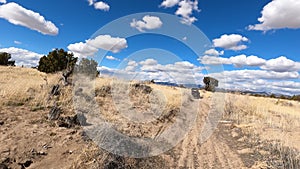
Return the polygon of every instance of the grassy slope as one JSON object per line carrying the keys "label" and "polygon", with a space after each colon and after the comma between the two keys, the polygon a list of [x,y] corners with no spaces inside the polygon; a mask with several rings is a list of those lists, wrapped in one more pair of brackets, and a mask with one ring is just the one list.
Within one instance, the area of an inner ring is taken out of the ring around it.
{"label": "grassy slope", "polygon": [[[225,105],[225,110],[224,119],[235,121],[234,126],[240,128],[254,137],[264,140],[279,140],[282,145],[295,148],[300,150],[300,106],[299,102],[290,101],[267,98],[262,98],[243,95],[231,94],[227,94],[224,99]],[[53,86],[59,82],[60,74],[45,74],[33,69],[14,67],[0,67],[0,102],[3,112],[5,107],[12,107],[11,113],[16,106],[22,106],[29,111],[41,110],[44,117],[49,110],[47,108],[52,106],[54,102],[48,101],[49,92]],[[160,91],[167,101],[166,111],[180,107],[182,90],[178,88],[149,84],[154,90]],[[59,104],[64,106],[64,112],[72,113],[72,95],[73,91],[72,87],[67,87],[62,89],[62,94],[59,98]],[[83,151],[73,158],[80,160],[90,160],[87,154],[93,154],[95,147],[87,146]],[[96,90],[104,86],[108,86],[115,79],[103,78],[97,78],[95,85]],[[201,91],[204,100],[208,102],[214,95],[209,92]],[[141,96],[134,96],[132,101],[138,104],[144,104],[140,100],[147,96],[139,95]],[[96,100],[100,102],[110,101],[106,98],[97,98]],[[110,107],[102,107],[108,111],[117,112]],[[117,119],[118,116],[115,116],[110,120]],[[142,109],[148,105],[141,105]],[[84,143],[81,141],[76,141],[80,144]],[[72,142],[73,147],[76,144]],[[19,112],[18,116],[22,116]],[[61,136],[62,138],[68,136]],[[78,162],[75,166],[79,165]],[[83,152],[88,151],[89,153]]]}

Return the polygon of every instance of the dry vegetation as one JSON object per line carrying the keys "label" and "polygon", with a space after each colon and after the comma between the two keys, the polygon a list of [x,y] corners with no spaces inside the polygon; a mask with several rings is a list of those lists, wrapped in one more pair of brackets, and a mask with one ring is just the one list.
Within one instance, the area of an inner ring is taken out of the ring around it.
{"label": "dry vegetation", "polygon": [[228,120],[234,120],[234,127],[240,128],[248,135],[253,145],[262,144],[268,152],[279,155],[279,160],[277,166],[282,166],[285,168],[300,168],[300,111],[300,102],[270,98],[257,97],[245,95],[227,94],[224,118]]}
{"label": "dry vegetation", "polygon": [[[225,111],[223,118],[214,135],[206,142],[201,145],[197,142],[199,132],[210,108],[210,104],[214,94],[210,92],[201,91],[202,99],[200,100],[197,124],[191,131],[184,140],[171,150],[159,156],[142,159],[126,158],[114,155],[98,148],[86,135],[80,126],[67,129],[58,127],[56,123],[48,120],[47,115],[55,102],[61,108],[64,116],[74,114],[73,96],[80,90],[75,86],[62,86],[58,96],[53,96],[49,94],[54,85],[61,84],[60,80],[61,74],[45,74],[33,69],[14,67],[0,67],[0,124],[0,148],[0,163],[6,163],[12,168],[17,168],[25,164],[28,159],[34,163],[29,168],[80,168],[209,168],[251,168],[255,169],[274,168],[288,168],[295,169],[300,168],[299,156],[300,146],[300,102],[233,94],[225,94]],[[100,109],[103,117],[109,122],[115,125],[117,130],[127,135],[141,137],[155,138],[166,128],[173,123],[181,108],[185,104],[185,100],[191,100],[190,91],[186,89],[150,84],[143,84],[135,82],[126,83],[117,79],[107,78],[97,78],[93,83],[87,84],[83,81],[80,85],[84,96],[92,95]],[[84,111],[89,111],[92,107],[84,102],[79,107]],[[134,112],[136,120],[149,118],[152,120],[141,122],[132,122]],[[42,149],[46,145],[52,148]],[[45,151],[45,155],[40,155]]]}

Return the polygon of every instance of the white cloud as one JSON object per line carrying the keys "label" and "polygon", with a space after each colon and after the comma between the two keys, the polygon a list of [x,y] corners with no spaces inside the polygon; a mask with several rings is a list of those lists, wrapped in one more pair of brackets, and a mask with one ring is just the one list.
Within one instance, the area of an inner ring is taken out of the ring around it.
{"label": "white cloud", "polygon": [[124,49],[128,47],[127,44],[127,40],[124,38],[116,37],[112,37],[109,35],[99,35],[94,39],[90,39],[86,41],[87,44],[94,47],[98,49],[101,49],[113,52],[113,53],[117,53]]}
{"label": "white cloud", "polygon": [[257,20],[261,23],[257,24],[248,26],[249,31],[250,30],[255,30],[266,31],[274,29],[278,29],[289,28],[293,29],[300,28],[300,1],[298,0],[273,0],[265,6],[264,7],[261,13],[263,15]]}
{"label": "white cloud", "polygon": [[94,47],[90,46],[85,43],[81,42],[73,44],[71,44],[67,47],[69,51],[70,51],[75,54],[73,55],[76,57],[77,57],[81,58],[89,56],[94,56],[98,51],[98,49]]}
{"label": "white cloud", "polygon": [[86,0],[88,1],[90,6],[94,4],[95,0]]}
{"label": "white cloud", "polygon": [[14,43],[18,45],[22,44],[22,42],[15,40]]}
{"label": "white cloud", "polygon": [[6,0],[0,0],[0,3],[6,3]]}
{"label": "white cloud", "polygon": [[220,52],[215,49],[210,49],[204,52],[205,55],[215,56],[219,56],[224,55],[224,51],[220,51]]}
{"label": "white cloud", "polygon": [[151,30],[160,28],[163,24],[159,17],[147,15],[145,16],[144,16],[142,20],[138,20],[138,22],[135,18],[130,24],[130,26],[137,29],[141,32],[144,32],[145,30],[146,29]]}
{"label": "white cloud", "polygon": [[94,5],[94,8],[97,9],[105,11],[109,11],[110,10],[110,6],[106,3],[102,1],[96,2],[96,0],[86,0],[88,1],[90,6]]}
{"label": "white cloud", "polygon": [[121,60],[113,56],[106,56],[106,59],[111,60],[119,61]]}
{"label": "white cloud", "polygon": [[12,58],[12,60],[15,60],[15,64],[18,66],[22,66],[22,65],[26,67],[30,67],[37,66],[40,58],[44,55],[40,54],[30,51],[23,49],[12,47],[9,48],[4,48],[0,49],[0,52],[6,52],[11,54]]}
{"label": "white cloud", "polygon": [[247,56],[243,54],[242,55],[234,56],[228,58],[213,56],[205,55],[201,57],[200,56],[198,60],[203,64],[210,65],[221,65],[219,64],[233,65],[236,67],[251,66],[255,67],[259,67],[264,70],[267,70],[277,72],[299,72],[300,70],[300,62],[298,62],[288,59],[284,56],[279,57],[274,59],[266,60],[253,55]]}
{"label": "white cloud", "polygon": [[[101,70],[101,75],[113,75],[119,78],[141,80],[153,80],[163,82],[170,82],[180,84],[200,84],[204,85],[202,81],[204,76],[208,76],[202,73],[203,68],[186,61],[177,62],[170,64],[163,65],[158,63],[158,61],[154,59],[148,59],[139,62],[133,61],[129,61],[127,66],[123,69],[113,69],[105,67],[98,68]],[[235,70],[231,71],[226,71],[219,73],[214,73],[207,75],[216,78],[220,81],[219,86],[222,88],[242,90],[263,91],[268,92],[288,94],[293,94],[297,93],[300,94],[300,82],[295,82],[290,79],[299,79],[300,76],[298,72],[279,72],[264,70]],[[248,56],[250,63],[247,64],[253,63],[251,61],[252,56]]]}
{"label": "white cloud", "polygon": [[97,53],[99,49],[104,49],[102,50],[110,51],[114,53],[117,53],[121,51],[122,49],[127,48],[127,41],[125,38],[113,37],[109,36],[111,35],[100,35],[93,39],[89,39],[84,42],[74,43],[76,44],[70,44],[67,48],[72,52],[73,52],[76,57],[82,57],[93,56]]}
{"label": "white cloud", "polygon": [[127,64],[127,68],[126,66],[125,71],[129,72],[133,72],[136,71],[137,66],[138,68],[138,63],[136,61],[130,60]]}
{"label": "white cloud", "polygon": [[164,0],[161,4],[160,6],[167,8],[172,7],[178,4],[179,2],[179,0]]}
{"label": "white cloud", "polygon": [[113,69],[105,67],[99,67],[102,76],[109,75],[113,75],[119,78],[126,79],[146,80],[150,80],[154,79],[156,81],[165,82],[169,82],[181,84],[193,84],[197,83],[198,84],[202,83],[202,80],[204,76],[201,72],[204,68],[196,66],[191,63],[186,61],[176,62],[172,64],[167,64],[165,65],[159,64],[157,60],[153,59],[147,59],[137,63],[136,61],[130,60],[124,69]]}
{"label": "white cloud", "polygon": [[221,80],[223,76],[224,77],[229,77],[237,79],[235,80],[240,82],[242,82],[240,81],[259,79],[270,80],[280,80],[295,79],[299,78],[299,73],[297,72],[278,72],[262,70],[250,70],[244,69],[246,70],[239,70],[229,71],[225,71],[219,74],[214,74],[218,76]]}
{"label": "white cloud", "polygon": [[183,0],[178,3],[179,7],[175,13],[177,15],[182,17],[181,22],[184,24],[190,25],[191,24],[198,20],[197,19],[196,17],[191,16],[194,10],[197,11],[199,11],[198,6],[198,0],[193,1],[187,0]]}
{"label": "white cloud", "polygon": [[261,67],[262,69],[275,71],[278,72],[287,72],[300,71],[300,62],[296,62],[286,58],[285,56],[283,56],[273,59],[267,61],[266,64]]}
{"label": "white cloud", "polygon": [[189,39],[187,37],[183,37],[182,40],[185,41]]}
{"label": "white cloud", "polygon": [[232,71],[226,71],[219,73],[210,74],[208,75],[217,78],[220,82],[219,86],[229,89],[244,90],[249,90],[257,92],[269,92],[274,93],[293,94],[297,93],[300,94],[300,88],[297,88],[300,84],[299,82],[290,81],[287,79],[297,79],[300,77],[298,72],[278,72],[262,70],[236,70]]}
{"label": "white cloud", "polygon": [[109,11],[110,7],[108,4],[101,1],[99,2],[94,3],[95,10],[96,9],[97,9],[105,11]]}
{"label": "white cloud", "polygon": [[226,58],[214,56],[210,56],[206,55],[198,59],[202,64],[213,65],[225,64],[229,65],[231,64],[237,67],[250,66],[263,66],[266,62],[267,61],[263,59],[253,55],[249,56],[242,54],[243,55],[233,56],[229,58]]}
{"label": "white cloud", "polygon": [[229,59],[231,63],[232,64],[236,66],[236,67],[251,66],[261,66],[265,64],[266,62],[267,61],[263,59],[256,56],[254,56],[252,55],[247,57],[246,55],[237,55],[239,56],[230,57]]}
{"label": "white cloud", "polygon": [[144,61],[139,62],[140,66],[141,65],[153,66],[158,64],[157,60],[150,58],[152,59],[147,59]]}
{"label": "white cloud", "polygon": [[198,57],[198,62],[199,60],[202,64],[209,65],[214,65],[227,64],[231,64],[229,59],[227,58],[220,57],[214,56],[205,55],[203,56],[199,58]]}
{"label": "white cloud", "polygon": [[193,16],[192,15],[194,11],[195,11],[199,12],[200,10],[198,8],[198,0],[165,0],[161,3],[160,7],[163,7],[168,8],[173,7],[177,5],[178,5],[178,7],[175,13],[176,15],[181,17],[181,23],[185,24],[190,25],[196,21],[197,21],[197,18]]}
{"label": "white cloud", "polygon": [[12,24],[24,26],[30,29],[35,30],[43,34],[48,35],[57,35],[59,30],[58,29],[51,21],[46,21],[45,18],[38,13],[32,11],[24,8],[21,6],[13,2],[12,2],[0,6],[0,18],[3,18],[7,20]]}
{"label": "white cloud", "polygon": [[223,48],[229,50],[235,50],[233,51],[243,50],[247,48],[247,46],[241,43],[250,41],[248,39],[248,38],[242,36],[237,34],[233,34],[229,35],[225,34],[218,38],[213,40],[213,43],[214,47],[218,47]]}

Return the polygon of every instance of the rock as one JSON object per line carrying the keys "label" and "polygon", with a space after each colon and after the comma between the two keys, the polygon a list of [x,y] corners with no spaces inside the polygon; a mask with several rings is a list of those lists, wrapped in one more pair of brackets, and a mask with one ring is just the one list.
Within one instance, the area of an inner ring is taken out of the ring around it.
{"label": "rock", "polygon": [[5,124],[4,123],[3,121],[0,121],[0,126]]}
{"label": "rock", "polygon": [[33,162],[32,160],[25,160],[24,162],[18,163],[22,168],[26,168],[30,166]]}
{"label": "rock", "polygon": [[53,86],[51,91],[50,94],[54,96],[58,96],[60,93],[60,87],[58,83],[57,85]]}
{"label": "rock", "polygon": [[132,87],[137,90],[141,90],[142,92],[146,94],[150,94],[152,92],[152,88],[149,86],[137,83],[135,84],[133,84]]}
{"label": "rock", "polygon": [[79,114],[77,114],[73,116],[69,116],[62,118],[61,117],[58,123],[58,125],[59,127],[70,128],[75,126],[84,125],[82,126],[87,125],[86,118],[83,114],[77,113]]}
{"label": "rock", "polygon": [[61,109],[55,105],[51,108],[51,109],[48,115],[48,119],[51,120],[58,120],[60,116],[61,112]]}
{"label": "rock", "polygon": [[191,91],[191,93],[195,100],[196,99],[200,99],[200,93],[198,88],[192,88]]}

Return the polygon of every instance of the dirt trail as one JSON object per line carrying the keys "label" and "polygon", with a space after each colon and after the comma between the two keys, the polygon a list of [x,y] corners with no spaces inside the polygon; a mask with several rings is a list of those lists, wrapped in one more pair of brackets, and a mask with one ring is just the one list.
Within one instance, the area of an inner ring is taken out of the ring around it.
{"label": "dirt trail", "polygon": [[185,139],[174,149],[176,149],[177,159],[173,161],[170,167],[173,168],[204,168],[202,169],[211,168],[226,168],[231,169],[244,167],[244,165],[238,154],[228,146],[226,142],[217,137],[219,130],[217,129],[209,139],[202,144],[198,143],[199,134],[202,129],[204,122],[206,119],[208,110],[210,107],[206,99],[205,101],[200,102],[200,109],[197,120],[196,124],[192,129]]}
{"label": "dirt trail", "polygon": [[[55,124],[47,122],[47,111],[36,111],[34,112],[23,106],[18,107],[7,107],[0,110],[1,117],[0,121],[4,121],[4,124],[0,126],[0,152],[1,162],[4,162],[12,168],[22,168],[22,163],[31,162],[28,168],[43,168],[47,165],[47,168],[70,168],[77,163],[83,163],[84,161],[79,162],[76,160],[83,160],[81,156],[88,156],[90,150],[87,143],[83,139],[80,133],[82,129],[78,128],[68,129],[55,127]],[[243,168],[243,163],[237,154],[222,140],[217,136],[218,130],[204,143],[201,146],[198,142],[198,136],[207,115],[200,113],[196,124],[188,134],[186,138],[173,149],[158,157],[166,161],[167,168],[231,168]],[[206,102],[201,102],[201,112],[206,113],[210,105]],[[95,159],[98,157],[93,157],[84,163],[94,164],[89,160]],[[159,166],[154,161],[150,166]],[[146,162],[148,159],[144,159]]]}
{"label": "dirt trail", "polygon": [[[28,107],[22,106],[16,107],[8,106],[0,108],[0,121],[4,122],[0,127],[0,163],[6,164],[11,168],[22,168],[27,162],[30,163],[28,168],[57,168],[105,168],[105,159],[108,155],[107,152],[99,151],[96,146],[91,146],[92,142],[84,141],[82,134],[82,129],[78,127],[68,129],[57,127],[54,123],[47,121],[47,116],[48,110],[31,111]],[[208,115],[207,114],[210,107],[209,100],[203,99],[200,103],[200,109],[197,121],[195,125],[183,140],[177,146],[165,153],[159,156],[142,159],[126,159],[123,161],[125,168],[152,168],[203,169],[232,169],[251,168],[256,161],[260,161],[264,158],[252,152],[239,153],[243,150],[251,149],[251,145],[247,142],[239,139],[245,137],[241,132],[235,137],[231,134],[234,130],[227,124],[220,123],[210,138],[202,144],[198,143],[199,134]]]}

